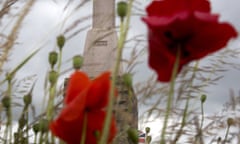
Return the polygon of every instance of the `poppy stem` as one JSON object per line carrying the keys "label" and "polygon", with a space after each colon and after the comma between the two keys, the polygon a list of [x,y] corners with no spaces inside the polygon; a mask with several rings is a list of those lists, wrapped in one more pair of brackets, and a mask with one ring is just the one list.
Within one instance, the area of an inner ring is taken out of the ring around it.
{"label": "poppy stem", "polygon": [[8,140],[11,141],[12,139],[12,109],[11,105],[12,99],[12,76],[9,76],[8,80],[7,80],[8,82],[7,95],[5,96],[6,102],[3,102],[3,99],[2,102],[3,103],[5,103],[4,106],[5,104],[6,111],[7,121],[5,130],[4,135],[5,141],[4,139],[4,144],[6,144]]}
{"label": "poppy stem", "polygon": [[224,143],[228,142],[227,141],[228,136],[230,128],[230,125],[228,125],[227,128],[223,142]]}
{"label": "poppy stem", "polygon": [[[61,70],[62,60],[62,49],[60,49],[59,54],[59,58],[57,70],[57,78],[55,82],[50,84],[49,93],[49,97],[47,105],[46,113],[46,117],[49,123],[50,122],[51,122],[53,118],[54,114],[54,100],[56,95],[57,87],[58,78]],[[45,136],[45,140],[48,140],[49,132],[50,131],[47,131]],[[53,135],[51,133],[51,139],[54,144],[54,142],[55,140]]]}
{"label": "poppy stem", "polygon": [[86,139],[87,127],[87,113],[84,114],[83,126],[81,138],[81,140],[80,144],[85,144]]}
{"label": "poppy stem", "polygon": [[57,80],[55,81],[56,82],[50,85],[49,94],[49,99],[47,107],[47,113],[46,115],[48,120],[51,121],[53,117],[54,107],[54,100],[56,93],[57,83],[59,75],[61,70],[62,60],[62,49],[60,49],[59,54],[59,59],[57,69]]}
{"label": "poppy stem", "polygon": [[175,79],[178,71],[180,59],[181,53],[181,47],[180,45],[177,51],[176,61],[175,61],[171,77],[171,79],[169,93],[167,101],[165,116],[164,122],[162,130],[160,144],[164,144],[166,143],[165,140],[165,136],[166,130],[168,123],[169,116],[171,111],[172,103],[172,101],[174,94]]}
{"label": "poppy stem", "polygon": [[[185,107],[183,111],[183,114],[180,128],[177,133],[177,134],[174,139],[173,142],[173,143],[177,143],[177,142],[180,138],[183,131],[183,129],[186,124],[186,122],[188,114],[187,112],[188,112],[190,98],[188,95],[186,102]],[[195,64],[192,75],[190,80],[190,84],[187,86],[191,88],[193,87],[193,81],[196,75],[196,73],[199,63],[199,62],[198,60]]]}
{"label": "poppy stem", "polygon": [[117,52],[116,63],[114,69],[113,68],[112,78],[110,92],[110,96],[108,105],[107,109],[107,113],[106,118],[104,123],[103,132],[100,139],[99,144],[106,144],[107,142],[108,137],[110,128],[110,126],[112,115],[114,101],[115,91],[115,87],[117,77],[119,73],[119,69],[122,56],[122,52],[125,42],[126,39],[129,26],[131,13],[131,9],[133,4],[133,0],[130,0],[128,6],[127,14],[126,19],[126,21],[121,21],[120,28],[120,36],[118,42],[118,47]]}

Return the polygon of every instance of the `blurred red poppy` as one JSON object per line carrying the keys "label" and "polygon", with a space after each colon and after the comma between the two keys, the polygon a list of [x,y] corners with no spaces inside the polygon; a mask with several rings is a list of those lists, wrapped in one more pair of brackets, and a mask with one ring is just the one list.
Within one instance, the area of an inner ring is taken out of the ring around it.
{"label": "blurred red poppy", "polygon": [[148,27],[149,55],[149,63],[150,67],[154,69],[158,76],[158,80],[164,82],[170,81],[174,63],[175,63],[177,51],[180,50],[180,62],[178,72],[180,72],[183,66],[191,61],[199,59],[204,57],[214,52],[223,48],[228,42],[232,38],[237,37],[237,32],[229,23],[219,22],[217,14],[211,14],[209,1],[205,0],[157,0],[159,1],[154,1],[146,8],[147,16],[142,18]]}
{"label": "blurred red poppy", "polygon": [[[104,124],[104,120],[106,115],[106,106],[107,106],[110,87],[110,73],[106,72],[101,75],[92,81],[84,73],[79,71],[75,71],[71,76],[68,83],[66,96],[65,101],[65,105],[57,119],[53,121],[50,125],[50,130],[51,128],[52,133],[64,141],[69,144],[79,144],[82,136],[83,127],[84,119],[85,118],[87,119],[86,128],[86,142],[84,143],[91,144],[97,144],[97,140],[100,136]],[[108,141],[111,142],[116,134],[116,124],[115,119],[113,116],[110,127],[110,131]]]}

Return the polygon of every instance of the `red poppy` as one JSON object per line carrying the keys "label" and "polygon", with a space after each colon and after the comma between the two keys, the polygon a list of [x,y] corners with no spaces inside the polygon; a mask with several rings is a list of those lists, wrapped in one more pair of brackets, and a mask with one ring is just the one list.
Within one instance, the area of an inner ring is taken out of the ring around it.
{"label": "red poppy", "polygon": [[[84,143],[91,144],[96,144],[97,140],[100,136],[95,134],[101,134],[102,128],[103,130],[104,121],[106,114],[106,106],[107,106],[110,87],[110,73],[106,72],[101,75],[92,81],[84,73],[79,71],[75,71],[70,77],[65,100],[65,105],[57,119],[50,124],[50,128],[53,134],[55,135],[69,144],[79,144],[81,139],[85,115],[87,120],[86,129],[86,142]],[[112,117],[109,136],[108,141],[111,142],[116,134],[116,124],[115,119],[116,118]]]}
{"label": "red poppy", "polygon": [[211,14],[209,1],[205,0],[157,0],[159,1],[154,1],[146,8],[147,16],[141,19],[146,23],[148,27],[149,51],[149,63],[150,67],[154,69],[158,75],[158,80],[164,82],[168,82],[170,79],[176,58],[177,51],[180,50],[180,62],[178,72],[180,72],[183,66],[193,60],[196,60],[204,57],[214,52],[223,48],[232,37],[237,37],[237,32],[231,25],[227,23],[219,22],[217,14]]}

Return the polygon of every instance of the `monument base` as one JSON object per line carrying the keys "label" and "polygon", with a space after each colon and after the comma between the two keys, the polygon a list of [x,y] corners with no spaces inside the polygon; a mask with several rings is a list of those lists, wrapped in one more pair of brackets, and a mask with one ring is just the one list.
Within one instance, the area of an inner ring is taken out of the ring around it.
{"label": "monument base", "polygon": [[132,144],[127,134],[128,129],[131,128],[137,130],[138,130],[138,102],[136,97],[133,91],[129,90],[130,89],[126,87],[121,77],[122,76],[119,76],[116,84],[118,91],[118,98],[116,101],[114,108],[116,118],[117,122],[118,130],[118,134],[113,144]]}

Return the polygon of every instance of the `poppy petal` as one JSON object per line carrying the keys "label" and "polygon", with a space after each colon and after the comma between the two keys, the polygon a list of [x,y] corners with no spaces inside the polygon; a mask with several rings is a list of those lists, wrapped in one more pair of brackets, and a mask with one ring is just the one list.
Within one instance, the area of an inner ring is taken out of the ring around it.
{"label": "poppy petal", "polygon": [[86,105],[88,109],[99,109],[103,108],[107,105],[109,96],[110,84],[110,72],[105,72],[92,81],[92,83],[90,87],[89,88],[87,96],[87,101]]}
{"label": "poppy petal", "polygon": [[189,12],[193,11],[210,12],[210,5],[208,1],[206,0],[157,0],[159,1],[154,1],[148,6],[146,10],[147,10],[148,16],[172,16],[172,15],[182,11],[189,11]]}
{"label": "poppy petal", "polygon": [[74,99],[86,88],[87,88],[91,81],[90,80],[87,75],[83,72],[79,71],[76,71],[70,76],[67,86],[65,100],[65,104],[68,104],[69,103]]}
{"label": "poppy petal", "polygon": [[[105,111],[101,111],[97,110],[95,111],[90,111],[88,114],[88,121],[87,126],[88,124],[86,143],[93,144],[97,144],[97,140],[101,135],[104,124],[104,121],[106,116],[106,112]],[[108,142],[111,142],[116,134],[117,131],[116,124],[114,117],[112,117],[110,126]],[[99,134],[97,138],[96,132],[97,133]]]}
{"label": "poppy petal", "polygon": [[83,92],[68,104],[63,108],[60,114],[57,119],[52,122],[51,121],[50,128],[53,134],[57,136],[61,139],[70,144],[72,144],[79,143],[80,139],[79,137],[81,136],[83,124],[83,118],[85,110],[86,96],[87,89]]}

